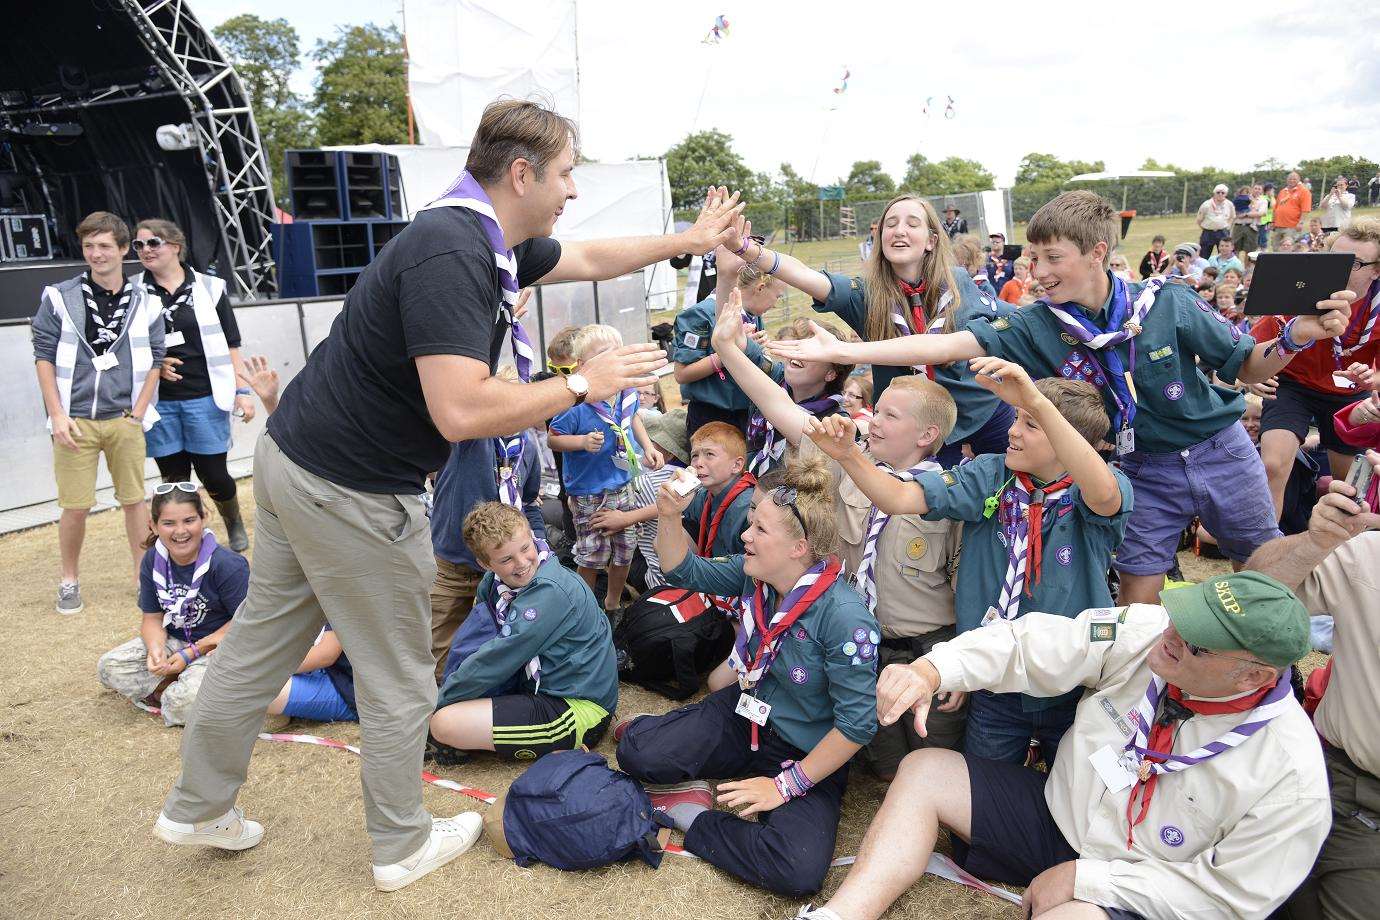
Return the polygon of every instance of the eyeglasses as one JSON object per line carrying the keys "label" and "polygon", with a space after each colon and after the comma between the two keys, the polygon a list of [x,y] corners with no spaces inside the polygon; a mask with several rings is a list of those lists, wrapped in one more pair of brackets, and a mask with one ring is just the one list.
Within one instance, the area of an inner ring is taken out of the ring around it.
{"label": "eyeglasses", "polygon": [[147,239],[136,239],[132,241],[132,247],[137,253],[147,247],[151,251],[156,250],[162,246],[166,241],[158,237],[154,236]]}
{"label": "eyeglasses", "polygon": [[567,376],[575,372],[579,363],[573,363],[565,365],[550,363],[548,367],[555,373],[562,376]]}
{"label": "eyeglasses", "polygon": [[796,506],[798,491],[794,487],[784,486],[775,487],[768,495],[777,506],[789,508],[799,525],[803,535],[807,535],[807,529],[802,516]]}
{"label": "eyeglasses", "polygon": [[1380,259],[1369,261],[1363,261],[1358,258],[1354,258],[1352,272],[1360,271],[1366,268],[1380,264]]}
{"label": "eyeglasses", "polygon": [[177,490],[187,493],[194,494],[198,491],[198,487],[192,482],[176,482],[172,483],[164,482],[155,486],[154,495],[165,495]]}
{"label": "eyeglasses", "polygon": [[1254,659],[1243,658],[1239,656],[1229,655],[1197,646],[1184,640],[1180,637],[1188,651],[1195,656],[1206,655],[1230,659],[1250,664],[1257,667],[1268,668],[1273,667],[1269,665]]}

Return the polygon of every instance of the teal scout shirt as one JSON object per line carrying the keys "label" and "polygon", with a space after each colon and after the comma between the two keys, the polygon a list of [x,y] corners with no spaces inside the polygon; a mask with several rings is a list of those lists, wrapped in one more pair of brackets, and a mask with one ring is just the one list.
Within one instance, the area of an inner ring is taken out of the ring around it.
{"label": "teal scout shirt", "polygon": [[[1043,513],[1042,568],[1038,584],[1026,577],[1031,596],[1021,595],[1019,614],[1036,611],[1076,618],[1084,609],[1113,606],[1107,575],[1115,548],[1121,543],[1133,504],[1133,488],[1125,475],[1112,468],[1123,498],[1120,511],[1109,518],[1096,514],[1083,501],[1077,483]],[[917,478],[924,491],[929,511],[923,516],[930,520],[951,519],[965,522],[955,597],[955,616],[958,634],[979,627],[989,607],[997,605],[1008,567],[1008,554],[997,516],[984,517],[984,505],[1013,475],[1006,465],[1004,454],[987,454],[946,471],[921,473]],[[1043,709],[1059,701],[1027,698],[1025,710]]]}
{"label": "teal scout shirt", "polygon": [[[935,367],[935,380],[946,388],[954,399],[958,410],[956,424],[946,443],[961,443],[984,425],[998,408],[999,401],[995,395],[978,385],[966,361]],[[834,313],[860,336],[865,336],[868,309],[866,285],[863,279],[824,271],[832,287],[825,301],[814,301],[815,311]],[[960,307],[954,317],[954,329],[961,329],[971,322],[991,320],[1011,313],[1012,307],[980,292],[967,273],[957,269],[954,273]],[[909,368],[874,364],[872,368],[874,384],[874,404],[894,377],[915,373]]]}
{"label": "teal scout shirt", "polygon": [[[717,307],[715,297],[710,297],[682,311],[675,319],[675,336],[670,357],[673,362],[688,365],[706,357],[712,352],[711,337],[715,323]],[[717,373],[711,373],[702,379],[681,385],[680,390],[683,400],[701,402],[728,410],[745,410],[752,406],[747,396],[729,374],[725,373],[725,379],[720,379]],[[761,367],[763,355],[761,347],[750,340],[744,350],[750,360]],[[755,324],[759,330],[762,326],[761,317],[755,317]]]}
{"label": "teal scout shirt", "polygon": [[[437,708],[473,698],[521,673],[524,693],[537,692],[522,670],[534,655],[541,659],[540,693],[565,699],[582,699],[594,702],[610,713],[616,710],[618,695],[617,665],[609,621],[582,579],[563,567],[553,553],[541,566],[529,584],[518,592],[507,611],[504,628],[510,632],[487,641],[452,673],[440,691]],[[492,615],[477,608],[480,602],[497,603],[493,573],[485,573],[476,593],[476,615]]]}
{"label": "teal scout shirt", "polygon": [[[1238,421],[1244,410],[1243,394],[1212,382],[1197,362],[1226,382],[1232,382],[1257,342],[1229,323],[1216,309],[1203,302],[1187,284],[1168,283],[1160,291],[1139,335],[1134,338],[1136,358],[1132,377],[1137,398],[1134,430],[1136,450],[1154,453],[1180,451],[1206,440]],[[1035,378],[1064,375],[1068,360],[1082,352],[1044,305],[1033,305],[991,322],[976,322],[966,325],[987,354],[1019,363]],[[1109,386],[1102,393],[1110,417],[1117,409]],[[1129,366],[1129,341],[1113,347]],[[1128,284],[1128,296],[1133,303],[1144,284]],[[1111,294],[1099,314],[1084,310],[1095,321],[1105,313]]]}
{"label": "teal scout shirt", "polygon": [[[756,695],[772,707],[767,725],[793,746],[808,754],[833,727],[854,743],[867,744],[876,733],[876,664],[879,627],[859,596],[840,578],[804,613],[781,640],[773,664],[756,689]],[[669,584],[718,595],[743,595],[756,587],[743,573],[743,556],[710,559],[690,555],[673,570],[663,572]],[[755,635],[748,652],[755,653],[759,643]],[[768,591],[768,603],[776,604],[774,592]]]}
{"label": "teal scout shirt", "polygon": [[[753,491],[751,487],[741,492],[724,512],[717,532],[706,555],[713,556],[729,556],[743,553],[742,534],[746,529]],[[718,496],[711,500],[707,490],[699,488],[682,515],[682,521],[693,542],[697,540],[703,515],[708,514],[712,517],[738,480],[728,482]]]}

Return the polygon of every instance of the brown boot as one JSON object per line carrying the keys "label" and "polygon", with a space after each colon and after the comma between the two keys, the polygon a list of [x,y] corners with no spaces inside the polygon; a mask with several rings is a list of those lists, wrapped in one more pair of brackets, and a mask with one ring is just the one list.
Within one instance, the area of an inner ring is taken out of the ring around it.
{"label": "brown boot", "polygon": [[228,501],[215,501],[216,506],[226,526],[228,546],[233,552],[242,553],[249,548],[249,539],[243,523],[237,500],[232,499]]}

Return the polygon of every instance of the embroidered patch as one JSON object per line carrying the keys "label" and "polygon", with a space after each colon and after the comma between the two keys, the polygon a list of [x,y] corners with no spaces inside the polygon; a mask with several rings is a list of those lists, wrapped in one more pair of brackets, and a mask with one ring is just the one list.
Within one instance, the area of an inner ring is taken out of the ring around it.
{"label": "embroidered patch", "polygon": [[911,540],[907,548],[907,554],[910,559],[915,560],[921,559],[924,555],[927,549],[927,541],[922,537],[917,537]]}
{"label": "embroidered patch", "polygon": [[1176,848],[1183,845],[1185,841],[1185,836],[1182,830],[1172,825],[1162,825],[1159,831],[1159,835],[1162,842],[1168,846]]}
{"label": "embroidered patch", "polygon": [[871,644],[876,645],[880,640],[880,634],[876,631],[871,631],[869,634],[869,640]]}
{"label": "embroidered patch", "polygon": [[1077,338],[1068,333],[1061,333],[1060,338],[1067,344],[1075,347],[1078,343]]}
{"label": "embroidered patch", "polygon": [[1006,536],[1003,532],[999,530],[996,534],[998,541],[1004,546],[1008,546],[1008,541]]}
{"label": "embroidered patch", "polygon": [[1123,736],[1130,736],[1132,733],[1130,728],[1121,717],[1109,700],[1104,697],[1101,700],[1101,706],[1106,714]]}
{"label": "embroidered patch", "polygon": [[858,650],[858,645],[854,642],[850,641],[843,644],[842,650],[845,655],[852,656],[856,654]]}
{"label": "embroidered patch", "polygon": [[1066,567],[1070,565],[1072,557],[1072,549],[1070,545],[1066,545],[1059,548],[1055,553],[1058,563]]}
{"label": "embroidered patch", "polygon": [[941,478],[947,487],[951,487],[957,484],[957,478],[955,474],[947,470],[941,473]]}
{"label": "embroidered patch", "polygon": [[875,645],[868,643],[869,644],[864,644],[860,647],[859,656],[865,661],[870,660],[874,657],[876,650]]}
{"label": "embroidered patch", "polygon": [[1004,317],[1000,317],[990,323],[991,328],[998,331],[1003,331],[1010,328],[1010,321]]}
{"label": "embroidered patch", "polygon": [[535,608],[527,608],[522,613],[522,617],[529,622],[537,620],[538,612]]}
{"label": "embroidered patch", "polygon": [[1185,392],[1185,387],[1181,381],[1173,381],[1164,387],[1164,394],[1166,398],[1172,401],[1176,401],[1182,398]]}
{"label": "embroidered patch", "polygon": [[796,684],[804,684],[808,679],[808,672],[803,668],[798,666],[791,669],[789,675],[792,682]]}
{"label": "embroidered patch", "polygon": [[701,337],[694,333],[686,332],[683,337],[683,343],[685,347],[694,349],[699,347]]}
{"label": "embroidered patch", "polygon": [[1173,347],[1168,345],[1161,348],[1156,349],[1149,352],[1148,356],[1151,361],[1158,361],[1173,354]]}
{"label": "embroidered patch", "polygon": [[797,625],[794,631],[795,638],[802,641],[808,639],[808,634],[804,627]]}
{"label": "embroidered patch", "polygon": [[1116,623],[1099,623],[1095,622],[1090,624],[1090,641],[1094,642],[1115,641],[1117,628]]}
{"label": "embroidered patch", "polygon": [[860,279],[855,277],[850,282],[850,288],[855,291],[861,289]]}
{"label": "embroidered patch", "polygon": [[529,749],[520,749],[513,754],[513,757],[517,760],[534,760],[538,758],[535,752]]}
{"label": "embroidered patch", "polygon": [[868,636],[868,632],[865,628],[859,627],[853,631],[852,636],[853,640],[858,643],[866,642]]}

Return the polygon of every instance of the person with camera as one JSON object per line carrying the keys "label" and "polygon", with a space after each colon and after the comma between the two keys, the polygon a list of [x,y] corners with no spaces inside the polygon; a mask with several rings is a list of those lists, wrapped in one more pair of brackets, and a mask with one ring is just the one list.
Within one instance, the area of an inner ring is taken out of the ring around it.
{"label": "person with camera", "polygon": [[[1313,714],[1314,726],[1321,737],[1332,799],[1332,826],[1310,874],[1277,915],[1290,920],[1310,920],[1323,917],[1353,920],[1373,916],[1376,892],[1380,890],[1380,738],[1374,730],[1374,704],[1380,696],[1380,619],[1376,615],[1380,591],[1380,517],[1351,484],[1334,479],[1329,493],[1316,504],[1306,532],[1266,543],[1252,555],[1247,568],[1267,574],[1295,590],[1311,614],[1328,613],[1334,617],[1334,652],[1325,693]],[[1373,475],[1380,473],[1380,452],[1372,450],[1356,463],[1367,463]]]}
{"label": "person with camera", "polygon": [[1331,233],[1349,226],[1352,220],[1352,216],[1356,201],[1356,195],[1349,190],[1347,178],[1339,175],[1332,188],[1322,201],[1321,206],[1323,210],[1322,227],[1324,233]]}

